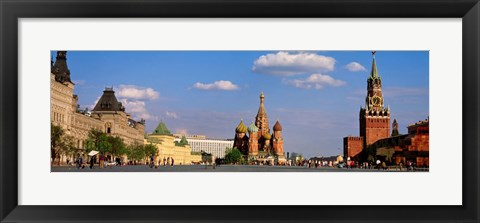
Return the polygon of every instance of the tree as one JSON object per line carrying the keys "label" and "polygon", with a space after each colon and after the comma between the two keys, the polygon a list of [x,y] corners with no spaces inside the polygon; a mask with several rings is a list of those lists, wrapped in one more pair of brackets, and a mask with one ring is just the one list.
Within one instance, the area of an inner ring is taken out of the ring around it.
{"label": "tree", "polygon": [[58,155],[58,152],[59,146],[61,142],[61,137],[63,136],[64,132],[63,128],[61,126],[55,125],[52,122],[51,125],[51,161],[53,165],[54,161]]}
{"label": "tree", "polygon": [[62,149],[60,150],[60,154],[63,155],[74,155],[77,150],[77,149],[75,146],[75,140],[73,136],[68,135],[64,135],[63,139],[61,141],[61,145]]}
{"label": "tree", "polygon": [[145,153],[144,146],[136,142],[127,146],[126,153],[127,156],[129,160],[133,161],[137,161],[145,158],[146,154]]}
{"label": "tree", "polygon": [[241,163],[243,157],[241,152],[235,146],[233,149],[229,148],[226,149],[225,162],[228,163]]}
{"label": "tree", "polygon": [[111,152],[111,147],[112,147],[111,143],[110,143],[107,135],[101,131],[96,129],[90,129],[88,133],[88,137],[86,141],[86,151],[87,153],[93,150],[99,151],[100,153],[105,154],[108,152]]}
{"label": "tree", "polygon": [[158,151],[158,148],[154,145],[152,143],[148,143],[150,144],[144,145],[144,147],[145,153],[148,157],[157,155]]}
{"label": "tree", "polygon": [[[75,151],[75,145],[74,140],[72,136],[66,135],[64,130],[61,126],[52,124],[51,122],[51,161],[53,165],[54,161],[62,155],[70,155],[74,153]],[[57,161],[60,162],[60,159]]]}
{"label": "tree", "polygon": [[122,138],[121,138],[117,136],[108,136],[108,138],[107,139],[110,144],[110,153],[114,156],[120,156],[124,154],[125,154],[125,144]]}

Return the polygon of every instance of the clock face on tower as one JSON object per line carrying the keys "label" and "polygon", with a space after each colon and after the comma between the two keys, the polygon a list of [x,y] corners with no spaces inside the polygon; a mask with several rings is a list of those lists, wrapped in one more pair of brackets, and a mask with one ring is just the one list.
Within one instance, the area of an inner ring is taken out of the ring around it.
{"label": "clock face on tower", "polygon": [[373,96],[371,99],[371,103],[375,106],[380,106],[381,104],[382,98],[379,96]]}

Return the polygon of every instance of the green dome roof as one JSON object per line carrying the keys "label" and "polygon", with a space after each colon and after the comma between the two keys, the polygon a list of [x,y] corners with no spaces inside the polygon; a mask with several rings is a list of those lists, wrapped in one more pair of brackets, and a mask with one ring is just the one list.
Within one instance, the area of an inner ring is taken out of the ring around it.
{"label": "green dome roof", "polygon": [[251,132],[255,133],[258,132],[258,127],[254,124],[253,120],[251,124],[248,128],[248,131]]}
{"label": "green dome roof", "polygon": [[170,131],[168,129],[163,121],[161,121],[156,128],[152,133],[154,135],[171,135]]}
{"label": "green dome roof", "polygon": [[271,135],[269,133],[265,133],[264,135],[263,133],[263,138],[267,140],[270,140],[271,139]]}
{"label": "green dome roof", "polygon": [[237,127],[236,128],[236,132],[239,133],[245,133],[247,132],[247,128],[244,124],[242,119],[241,121]]}

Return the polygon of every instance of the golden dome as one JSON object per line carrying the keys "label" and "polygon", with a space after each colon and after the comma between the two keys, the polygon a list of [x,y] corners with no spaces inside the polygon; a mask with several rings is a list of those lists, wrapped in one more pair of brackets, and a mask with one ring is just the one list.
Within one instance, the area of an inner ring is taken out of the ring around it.
{"label": "golden dome", "polygon": [[264,133],[262,137],[266,140],[270,140],[271,139],[271,135],[269,133],[265,133],[265,135]]}
{"label": "golden dome", "polygon": [[237,127],[236,128],[236,133],[245,133],[247,132],[247,128],[244,124],[242,119],[241,121]]}

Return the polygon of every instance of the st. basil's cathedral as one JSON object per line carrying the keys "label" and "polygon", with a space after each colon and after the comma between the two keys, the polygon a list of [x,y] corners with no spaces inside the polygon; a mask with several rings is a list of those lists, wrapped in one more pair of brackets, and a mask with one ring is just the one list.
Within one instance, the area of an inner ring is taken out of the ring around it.
{"label": "st. basil's cathedral", "polygon": [[282,135],[282,127],[279,121],[277,120],[273,127],[273,135],[270,130],[268,119],[264,104],[265,96],[262,91],[260,95],[260,104],[258,112],[255,119],[248,127],[241,120],[235,130],[234,147],[240,150],[242,154],[247,156],[249,163],[256,162],[268,164],[284,164],[286,160],[284,152],[284,141]]}

